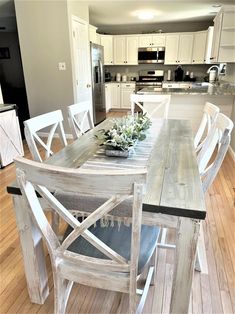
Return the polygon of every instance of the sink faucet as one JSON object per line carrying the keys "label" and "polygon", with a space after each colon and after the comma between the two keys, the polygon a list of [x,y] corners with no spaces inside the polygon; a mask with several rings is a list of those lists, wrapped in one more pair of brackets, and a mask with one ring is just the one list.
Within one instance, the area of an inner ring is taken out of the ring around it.
{"label": "sink faucet", "polygon": [[[215,65],[211,66],[207,71],[208,74],[209,72],[209,81],[210,83],[214,83],[219,76],[220,72],[220,70],[219,66]],[[216,70],[214,69],[217,69],[217,73],[216,75]]]}

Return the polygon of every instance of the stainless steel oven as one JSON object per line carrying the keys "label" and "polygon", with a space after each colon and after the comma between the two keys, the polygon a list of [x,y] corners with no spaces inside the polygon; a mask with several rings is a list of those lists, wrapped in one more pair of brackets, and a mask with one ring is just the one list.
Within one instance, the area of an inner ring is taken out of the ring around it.
{"label": "stainless steel oven", "polygon": [[164,79],[164,71],[162,70],[150,70],[148,71],[140,71],[139,74],[139,78],[136,82],[136,92],[137,92],[143,88],[149,87],[153,87],[157,89],[161,90],[162,86],[162,83]]}
{"label": "stainless steel oven", "polygon": [[163,47],[149,47],[145,48],[138,48],[138,63],[141,64],[145,64],[160,63],[164,63],[165,55],[165,48]]}

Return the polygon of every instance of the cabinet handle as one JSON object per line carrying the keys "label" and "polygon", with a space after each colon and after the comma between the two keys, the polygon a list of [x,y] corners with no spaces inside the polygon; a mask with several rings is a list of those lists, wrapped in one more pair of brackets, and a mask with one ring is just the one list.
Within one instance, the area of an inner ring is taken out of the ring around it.
{"label": "cabinet handle", "polygon": [[214,58],[215,57],[210,57],[210,60],[213,60]]}
{"label": "cabinet handle", "polygon": [[195,60],[192,61],[195,62]]}

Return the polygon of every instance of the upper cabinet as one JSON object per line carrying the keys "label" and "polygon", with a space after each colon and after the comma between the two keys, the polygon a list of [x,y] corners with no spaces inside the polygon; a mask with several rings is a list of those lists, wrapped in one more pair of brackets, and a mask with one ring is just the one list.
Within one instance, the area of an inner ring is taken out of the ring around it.
{"label": "upper cabinet", "polygon": [[114,36],[114,64],[117,65],[129,64],[130,65],[137,65],[138,63],[138,37],[136,36]]}
{"label": "upper cabinet", "polygon": [[214,20],[214,30],[212,50],[211,58],[212,62],[235,62],[235,6],[224,6],[217,15]]}
{"label": "upper cabinet", "polygon": [[107,65],[112,65],[114,64],[113,59],[113,36],[111,35],[100,35],[100,43],[104,48],[104,64]]}
{"label": "upper cabinet", "polygon": [[165,56],[165,64],[191,64],[192,60],[192,55],[194,35],[191,33],[185,33],[181,34],[172,34],[166,35]]}
{"label": "upper cabinet", "polygon": [[165,47],[165,44],[166,36],[162,34],[156,34],[154,35],[140,35],[139,38],[139,47],[157,47]]}
{"label": "upper cabinet", "polygon": [[100,45],[100,34],[97,33],[97,27],[93,26],[94,25],[89,25],[89,41],[96,44]]}
{"label": "upper cabinet", "polygon": [[194,33],[193,54],[192,52],[192,63],[195,64],[201,64],[206,62],[206,51],[207,35],[207,31],[200,31],[202,32],[198,32]]}

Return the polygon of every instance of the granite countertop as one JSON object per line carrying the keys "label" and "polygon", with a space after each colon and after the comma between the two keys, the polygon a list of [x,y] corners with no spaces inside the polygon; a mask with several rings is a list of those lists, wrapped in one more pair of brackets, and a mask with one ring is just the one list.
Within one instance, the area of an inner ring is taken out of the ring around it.
{"label": "granite countertop", "polygon": [[215,85],[201,86],[197,86],[190,88],[185,88],[187,89],[181,88],[173,88],[175,89],[169,88],[162,88],[162,89],[151,87],[147,87],[142,89],[137,93],[140,94],[158,94],[185,95],[208,95],[215,96],[220,95],[228,96],[235,95],[235,85],[233,84],[223,84],[221,85]]}
{"label": "granite countertop", "polygon": [[119,81],[121,82],[115,81],[108,81],[110,82],[105,82],[105,84],[114,83],[116,83],[121,84],[119,83],[128,84],[133,83],[134,84],[137,82],[135,81],[125,81],[127,82]]}
{"label": "granite countertop", "polygon": [[8,111],[9,110],[16,109],[16,105],[14,104],[0,104],[0,112]]}

